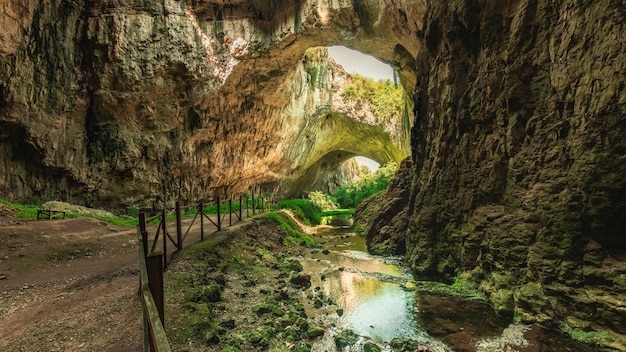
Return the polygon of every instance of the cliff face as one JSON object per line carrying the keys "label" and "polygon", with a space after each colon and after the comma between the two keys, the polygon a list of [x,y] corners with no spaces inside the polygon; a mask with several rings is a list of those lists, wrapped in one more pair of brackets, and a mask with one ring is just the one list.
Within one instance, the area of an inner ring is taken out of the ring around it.
{"label": "cliff face", "polygon": [[482,0],[260,1],[91,0],[83,2],[54,0],[0,1],[0,194],[17,201],[31,197],[56,198],[91,205],[144,205],[241,192],[255,185],[296,195],[314,182],[319,171],[332,169],[356,153],[381,161],[402,159],[408,152],[404,127],[373,120],[367,106],[350,105],[337,94],[347,76],[326,60],[323,50],[306,51],[312,47],[341,44],[375,55],[395,66],[405,87],[415,87],[415,117],[411,137],[412,163],[405,162],[368,234],[371,249],[404,252],[416,275],[450,278],[458,274],[479,284],[500,311],[517,315],[521,320],[554,323],[565,321],[573,327],[608,331],[604,344],[625,350],[626,288],[623,219],[626,214],[626,90],[625,17],[623,1],[533,0]]}
{"label": "cliff face", "polygon": [[[521,320],[557,324],[565,320],[571,327],[609,332],[602,344],[626,350],[626,272],[623,218],[626,214],[626,89],[626,15],[622,1],[571,1],[566,0],[462,1],[430,1],[423,39],[424,49],[418,59],[417,114],[412,137],[413,175],[409,202],[399,216],[380,212],[378,223],[399,223],[387,237],[380,238],[375,227],[369,236],[377,240],[370,247],[384,244],[385,238],[403,237],[408,260],[417,275],[450,278],[458,274],[479,284],[500,311],[517,315]],[[398,191],[389,190],[391,205]]]}
{"label": "cliff face", "polygon": [[[113,206],[162,204],[178,199],[196,199],[220,193],[233,194],[258,185],[270,190],[281,181],[291,193],[302,190],[296,180],[305,179],[310,167],[339,147],[321,148],[309,158],[315,144],[293,145],[305,141],[299,137],[300,127],[306,125],[312,110],[321,118],[336,112],[331,119],[345,124],[373,125],[361,117],[334,110],[332,83],[338,76],[329,68],[312,83],[310,67],[330,67],[321,62],[306,62],[305,51],[312,46],[339,44],[349,45],[387,60],[400,70],[403,82],[409,87],[416,74],[412,63],[418,49],[415,39],[424,7],[406,6],[412,1],[374,1],[354,7],[352,2],[293,1],[136,1],[132,0],[72,2],[53,0],[0,1],[0,22],[4,29],[0,37],[0,190],[4,198],[20,201],[33,197],[61,199],[89,205]],[[378,133],[396,145],[384,156],[408,155],[408,137],[391,131]],[[348,150],[332,162],[338,165],[354,153],[379,158],[370,151]],[[283,181],[288,174],[295,184]],[[288,153],[299,150],[297,157]]]}

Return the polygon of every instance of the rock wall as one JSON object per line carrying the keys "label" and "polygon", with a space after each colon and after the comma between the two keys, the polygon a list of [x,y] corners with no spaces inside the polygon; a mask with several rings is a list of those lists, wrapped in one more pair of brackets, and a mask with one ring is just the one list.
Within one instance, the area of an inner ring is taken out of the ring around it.
{"label": "rock wall", "polygon": [[[163,205],[178,199],[187,200],[212,197],[215,193],[237,193],[255,186],[272,190],[287,174],[296,181],[318,158],[309,162],[308,156],[287,157],[300,131],[292,127],[306,124],[308,111],[321,111],[319,104],[328,104],[333,97],[327,89],[332,83],[320,79],[311,87],[303,62],[305,50],[318,45],[346,44],[384,59],[399,69],[403,83],[411,87],[416,73],[413,63],[418,47],[414,39],[420,27],[424,7],[408,0],[355,2],[299,1],[258,1],[94,0],[84,2],[53,0],[0,1],[0,23],[3,27],[0,39],[0,192],[4,198],[24,202],[30,198],[59,199],[91,206],[113,207]],[[293,93],[308,89],[299,101],[292,101]],[[409,153],[407,137],[402,148],[404,156]],[[294,107],[307,108],[295,116]],[[301,151],[313,146],[295,146]]]}
{"label": "rock wall", "polygon": [[[450,279],[457,275],[477,283],[500,312],[513,314],[522,321],[549,324],[567,323],[574,328],[604,332],[598,344],[626,351],[626,231],[622,223],[626,212],[626,106],[626,16],[624,1],[523,0],[499,1],[456,0],[452,1],[430,1],[422,43],[425,47],[417,61],[419,75],[416,87],[416,119],[412,137],[413,175],[408,204],[396,219],[406,217],[388,234],[404,236],[407,259],[417,276]],[[381,213],[379,220],[390,224],[389,214]],[[392,204],[398,191],[390,190]]]}

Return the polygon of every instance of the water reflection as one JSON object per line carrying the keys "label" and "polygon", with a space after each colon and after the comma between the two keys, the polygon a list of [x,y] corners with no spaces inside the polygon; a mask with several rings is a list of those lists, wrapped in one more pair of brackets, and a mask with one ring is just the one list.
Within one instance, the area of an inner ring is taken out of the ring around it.
{"label": "water reflection", "polygon": [[395,338],[409,338],[416,339],[420,338],[412,313],[414,295],[404,291],[396,284],[381,283],[374,279],[366,279],[367,282],[372,284],[360,286],[354,286],[355,289],[353,293],[354,299],[350,301],[351,305],[348,314],[344,316],[343,325],[360,335],[369,337],[375,340],[388,342]]}
{"label": "water reflection", "polygon": [[321,291],[342,309],[345,313],[335,322],[344,329],[350,329],[362,336],[368,337],[376,341],[387,342],[397,337],[418,339],[425,336],[419,332],[413,317],[413,310],[415,297],[414,293],[403,290],[400,284],[412,279],[410,274],[396,264],[390,264],[382,258],[373,256],[366,253],[365,239],[355,234],[337,232],[321,232],[318,239],[327,250],[311,252],[302,261],[304,270],[311,273],[313,287],[319,287]]}

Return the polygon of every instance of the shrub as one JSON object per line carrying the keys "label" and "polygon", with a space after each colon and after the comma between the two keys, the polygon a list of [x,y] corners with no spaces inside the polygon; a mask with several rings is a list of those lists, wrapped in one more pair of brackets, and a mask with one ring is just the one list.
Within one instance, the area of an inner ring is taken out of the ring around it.
{"label": "shrub", "polygon": [[322,211],[320,207],[314,204],[311,200],[303,199],[294,199],[292,200],[286,200],[282,201],[278,204],[278,208],[283,209],[288,209],[294,211],[299,217],[300,215],[302,221],[309,225],[319,225],[321,221]]}
{"label": "shrub", "polygon": [[339,187],[333,196],[339,204],[341,208],[354,208],[366,199],[386,189],[387,189],[390,180],[398,169],[396,162],[390,162],[378,169],[375,173],[362,175],[361,179],[353,183]]}
{"label": "shrub", "polygon": [[341,97],[346,100],[361,104],[365,103],[369,104],[375,116],[381,121],[388,121],[392,119],[400,119],[406,108],[406,94],[401,86],[396,86],[389,80],[374,81],[374,80],[354,74],[352,83],[344,87],[341,93]]}

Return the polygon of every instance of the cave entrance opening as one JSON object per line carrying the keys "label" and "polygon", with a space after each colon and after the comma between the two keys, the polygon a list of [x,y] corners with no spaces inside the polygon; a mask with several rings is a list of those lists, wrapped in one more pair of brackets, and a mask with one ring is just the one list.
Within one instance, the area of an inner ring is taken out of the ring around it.
{"label": "cave entrance opening", "polygon": [[375,172],[380,167],[380,163],[364,156],[356,156],[354,158],[357,163],[362,170],[363,167],[367,167],[367,169],[371,172]]}
{"label": "cave entrance opening", "polygon": [[343,46],[336,45],[327,47],[329,55],[334,61],[345,69],[349,74],[358,74],[362,76],[370,78],[376,81],[381,80],[392,80],[397,87],[398,81],[398,75],[391,65],[383,62],[374,57],[353,49]]}
{"label": "cave entrance opening", "polygon": [[302,130],[290,143],[296,152],[292,156],[300,167],[280,186],[280,192],[289,197],[300,197],[316,190],[331,194],[338,188],[356,181],[363,175],[374,174],[380,166],[392,162],[398,164],[410,154],[410,130],[413,110],[409,95],[398,81],[394,67],[374,57],[344,46],[311,47],[304,50],[301,70],[295,69],[295,76],[306,82],[305,88],[296,88],[306,102],[317,102],[308,109],[291,109],[302,115],[301,120],[296,120],[292,128]]}

